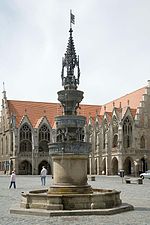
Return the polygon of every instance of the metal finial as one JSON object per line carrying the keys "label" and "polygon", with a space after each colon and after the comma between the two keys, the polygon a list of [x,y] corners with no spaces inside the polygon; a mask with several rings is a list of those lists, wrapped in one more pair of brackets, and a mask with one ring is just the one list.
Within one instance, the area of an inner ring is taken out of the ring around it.
{"label": "metal finial", "polygon": [[[79,57],[76,56],[76,53],[73,38],[72,33],[73,31],[71,26],[72,22],[74,25],[75,21],[75,16],[73,15],[71,9],[70,12],[70,28],[69,32],[70,34],[69,38],[66,52],[62,60],[62,71],[61,75],[62,81],[62,85],[63,85],[65,89],[77,89],[77,85],[79,85],[80,70],[79,65]],[[64,68],[66,68],[66,77],[64,74]],[[77,68],[77,74],[74,73],[75,68]]]}
{"label": "metal finial", "polygon": [[5,83],[3,81],[3,93],[2,91],[3,95],[3,99],[6,99],[6,94],[5,87]]}
{"label": "metal finial", "polygon": [[3,81],[3,92],[5,92],[5,83]]}

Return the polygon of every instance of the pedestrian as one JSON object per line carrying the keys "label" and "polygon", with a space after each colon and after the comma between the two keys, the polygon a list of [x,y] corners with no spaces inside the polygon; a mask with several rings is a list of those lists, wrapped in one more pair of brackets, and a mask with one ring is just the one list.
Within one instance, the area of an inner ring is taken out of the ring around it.
{"label": "pedestrian", "polygon": [[46,182],[46,178],[47,172],[46,168],[43,166],[40,174],[41,178],[41,182],[42,186],[45,186]]}
{"label": "pedestrian", "polygon": [[14,171],[13,170],[10,178],[10,183],[9,190],[12,186],[13,185],[16,190],[16,175]]}

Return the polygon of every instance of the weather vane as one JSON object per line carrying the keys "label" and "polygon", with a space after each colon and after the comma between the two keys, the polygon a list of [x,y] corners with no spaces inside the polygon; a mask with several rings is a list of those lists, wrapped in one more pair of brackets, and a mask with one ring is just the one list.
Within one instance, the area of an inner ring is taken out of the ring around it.
{"label": "weather vane", "polygon": [[72,28],[72,24],[75,24],[75,16],[76,15],[72,14],[72,10],[70,10],[70,28]]}

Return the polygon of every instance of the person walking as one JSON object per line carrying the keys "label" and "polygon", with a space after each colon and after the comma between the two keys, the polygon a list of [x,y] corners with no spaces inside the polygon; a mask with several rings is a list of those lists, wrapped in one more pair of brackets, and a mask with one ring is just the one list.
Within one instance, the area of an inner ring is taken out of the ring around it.
{"label": "person walking", "polygon": [[14,171],[13,170],[10,178],[10,183],[9,190],[12,186],[13,185],[16,190],[16,175]]}
{"label": "person walking", "polygon": [[46,178],[47,172],[46,168],[43,166],[40,174],[41,178],[41,182],[42,186],[45,186],[46,182]]}

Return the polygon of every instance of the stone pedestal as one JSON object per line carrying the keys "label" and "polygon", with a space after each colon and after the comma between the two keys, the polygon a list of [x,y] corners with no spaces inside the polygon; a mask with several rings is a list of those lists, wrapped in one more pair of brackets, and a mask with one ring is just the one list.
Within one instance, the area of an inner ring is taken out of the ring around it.
{"label": "stone pedestal", "polygon": [[88,157],[87,155],[83,155],[65,154],[66,155],[61,154],[63,155],[52,156],[53,166],[53,172],[54,176],[53,179],[53,183],[48,192],[49,194],[54,193],[80,193],[91,193],[92,191],[91,187],[87,183],[87,163]]}

